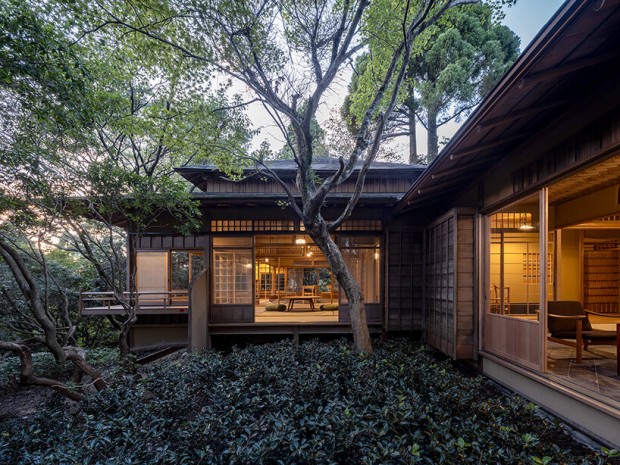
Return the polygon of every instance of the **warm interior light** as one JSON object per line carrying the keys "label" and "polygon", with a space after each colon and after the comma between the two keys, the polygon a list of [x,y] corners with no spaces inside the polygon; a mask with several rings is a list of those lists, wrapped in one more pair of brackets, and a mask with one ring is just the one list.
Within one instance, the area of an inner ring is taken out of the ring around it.
{"label": "warm interior light", "polygon": [[295,244],[302,245],[306,244],[306,240],[303,237],[299,237],[295,239]]}
{"label": "warm interior light", "polygon": [[244,265],[244,267],[249,268],[253,267],[252,266],[252,264],[250,263],[248,263]]}
{"label": "warm interior light", "polygon": [[375,252],[374,256],[375,260],[378,260],[380,255],[379,256],[379,252]]}
{"label": "warm interior light", "polygon": [[535,229],[533,225],[532,226],[531,221],[532,220],[528,221],[528,214],[522,214],[521,217],[521,224],[519,227],[520,230],[525,231],[529,231]]}
{"label": "warm interior light", "polygon": [[268,263],[269,262],[269,258],[265,258],[265,262]]}

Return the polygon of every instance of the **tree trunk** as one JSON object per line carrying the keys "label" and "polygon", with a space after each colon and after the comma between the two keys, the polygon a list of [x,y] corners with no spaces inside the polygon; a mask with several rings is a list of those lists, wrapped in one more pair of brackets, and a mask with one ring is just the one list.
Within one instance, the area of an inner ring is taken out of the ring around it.
{"label": "tree trunk", "polygon": [[408,119],[409,141],[409,164],[414,164],[419,162],[417,151],[417,145],[416,126],[415,113],[412,107],[408,107]]}
{"label": "tree trunk", "polygon": [[136,311],[139,305],[139,298],[137,294],[136,276],[137,272],[137,242],[138,234],[133,231],[131,224],[128,231],[127,242],[128,254],[127,258],[128,262],[127,289],[130,294],[129,304],[125,308],[126,313],[124,321],[120,324],[119,339],[119,346],[120,358],[125,366],[129,369],[128,357],[130,352],[129,341],[129,334],[132,327],[137,321]]}
{"label": "tree trunk", "polygon": [[313,225],[305,224],[308,233],[325,256],[331,268],[333,274],[336,278],[342,290],[344,291],[349,303],[349,313],[354,341],[356,350],[364,352],[372,352],[372,345],[366,317],[364,297],[361,288],[355,279],[345,261],[339,248],[332,239],[325,224],[324,220],[318,219]]}
{"label": "tree trunk", "polygon": [[100,373],[91,366],[86,360],[86,355],[83,349],[76,347],[64,347],[67,354],[67,358],[73,363],[80,372],[89,376],[93,380],[92,383],[98,391],[104,390],[107,386]]}
{"label": "tree trunk", "polygon": [[[33,372],[32,355],[30,350],[27,346],[15,343],[5,342],[0,341],[0,349],[10,351],[18,355],[20,359],[20,384],[29,385],[36,385],[48,387],[58,392],[62,395],[74,401],[81,401],[84,397],[83,393],[57,380],[35,376]],[[84,373],[89,375],[93,379],[93,383],[98,391],[103,389],[107,386],[99,373],[88,364],[75,348],[68,348],[68,352],[66,356]]]}
{"label": "tree trunk", "polygon": [[427,161],[429,164],[437,157],[438,153],[438,145],[437,122],[437,112],[433,110],[428,110],[428,122],[427,126],[428,130],[428,148]]}
{"label": "tree trunk", "polygon": [[119,355],[121,360],[125,361],[129,355],[130,351],[129,342],[129,334],[130,330],[133,325],[133,319],[131,319],[126,321],[122,324],[118,339],[119,343]]}

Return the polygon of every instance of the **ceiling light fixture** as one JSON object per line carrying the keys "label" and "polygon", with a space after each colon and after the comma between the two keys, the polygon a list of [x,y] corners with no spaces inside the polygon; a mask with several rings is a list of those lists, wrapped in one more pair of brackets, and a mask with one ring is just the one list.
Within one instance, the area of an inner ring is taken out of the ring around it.
{"label": "ceiling light fixture", "polygon": [[525,231],[530,231],[534,229],[535,229],[531,222],[531,215],[526,213],[521,215],[521,224],[519,227],[520,230]]}

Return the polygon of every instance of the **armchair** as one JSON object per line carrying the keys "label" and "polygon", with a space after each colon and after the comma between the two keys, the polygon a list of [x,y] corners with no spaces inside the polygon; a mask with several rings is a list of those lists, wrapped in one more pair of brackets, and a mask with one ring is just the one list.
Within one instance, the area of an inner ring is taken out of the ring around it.
{"label": "armchair", "polygon": [[575,301],[548,301],[548,340],[554,342],[576,348],[576,356],[578,365],[582,363],[582,353],[583,349],[587,349],[589,345],[616,345],[616,331],[611,331],[593,330],[589,320],[587,311],[583,309],[581,302]]}

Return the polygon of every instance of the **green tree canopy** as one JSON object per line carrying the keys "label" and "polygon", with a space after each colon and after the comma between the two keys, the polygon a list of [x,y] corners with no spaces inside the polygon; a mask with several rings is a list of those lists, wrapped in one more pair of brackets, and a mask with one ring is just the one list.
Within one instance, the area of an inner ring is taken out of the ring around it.
{"label": "green tree canopy", "polygon": [[[186,183],[172,168],[186,164],[214,161],[229,171],[235,168],[234,159],[246,150],[251,133],[241,107],[227,96],[228,83],[215,88],[211,84],[212,68],[189,63],[167,47],[145,42],[141,34],[124,34],[117,30],[97,30],[88,16],[71,15],[64,2],[50,1],[9,0],[0,4],[0,217],[0,263],[5,281],[11,276],[19,293],[4,294],[12,303],[11,327],[30,328],[34,344],[44,344],[61,363],[67,357],[88,371],[78,353],[65,350],[65,344],[75,342],[75,309],[69,309],[70,298],[58,308],[57,299],[48,299],[53,289],[66,296],[71,294],[54,275],[61,267],[44,266],[54,238],[63,237],[63,246],[83,255],[94,267],[102,286],[120,296],[135,289],[134,270],[129,270],[129,287],[125,278],[126,253],[125,238],[114,225],[123,220],[135,236],[155,222],[176,217],[176,223],[187,227],[196,224],[197,210]],[[55,386],[74,397],[80,397],[60,384],[35,377],[29,362],[30,338],[15,342],[0,341],[0,349],[17,352],[23,360],[22,382]],[[135,308],[129,303],[121,323],[121,344],[135,318]]]}
{"label": "green tree canopy", "polygon": [[[519,39],[509,28],[498,23],[494,16],[494,9],[488,4],[479,3],[448,11],[441,19],[417,38],[408,63],[407,77],[399,95],[399,104],[390,122],[388,136],[410,136],[410,163],[421,161],[430,162],[437,156],[439,145],[437,129],[448,122],[466,116],[505,72],[518,55]],[[381,39],[376,34],[369,39],[370,46],[368,51],[358,58],[350,87],[350,92],[343,107],[343,113],[348,121],[350,129],[355,129],[357,122],[363,115],[369,99],[378,84],[378,78],[389,62],[389,51],[393,45],[390,40]],[[377,7],[369,17],[374,27],[390,30],[396,35],[400,32],[390,14],[390,8],[383,4],[383,9]],[[416,121],[420,122],[428,133],[427,158],[418,157],[415,136]]]}

